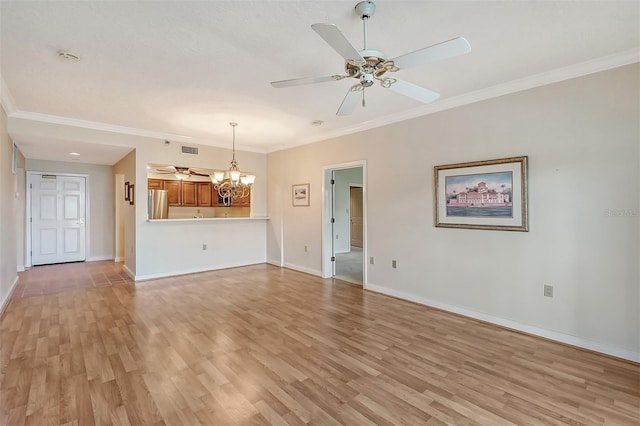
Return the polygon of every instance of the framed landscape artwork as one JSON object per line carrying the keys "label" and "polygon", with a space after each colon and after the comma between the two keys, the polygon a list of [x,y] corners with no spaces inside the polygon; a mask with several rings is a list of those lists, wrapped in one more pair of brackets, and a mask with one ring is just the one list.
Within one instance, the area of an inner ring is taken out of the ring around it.
{"label": "framed landscape artwork", "polygon": [[522,231],[528,231],[527,197],[527,156],[438,166],[434,166],[435,206],[435,227]]}
{"label": "framed landscape artwork", "polygon": [[297,184],[292,186],[292,202],[293,206],[310,206],[309,199],[309,184]]}

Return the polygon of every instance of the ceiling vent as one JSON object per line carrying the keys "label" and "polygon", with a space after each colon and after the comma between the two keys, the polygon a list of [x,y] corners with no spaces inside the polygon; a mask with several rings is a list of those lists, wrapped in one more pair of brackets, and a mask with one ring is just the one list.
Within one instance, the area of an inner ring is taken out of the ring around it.
{"label": "ceiling vent", "polygon": [[198,148],[196,147],[184,146],[184,145],[181,147],[182,153],[187,154],[198,155]]}

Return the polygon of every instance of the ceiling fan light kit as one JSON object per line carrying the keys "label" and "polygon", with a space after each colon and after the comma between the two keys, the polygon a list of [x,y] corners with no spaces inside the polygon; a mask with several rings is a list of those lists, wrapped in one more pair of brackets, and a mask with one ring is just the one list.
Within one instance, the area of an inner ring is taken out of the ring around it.
{"label": "ceiling fan light kit", "polygon": [[470,45],[465,38],[459,37],[388,60],[384,52],[368,49],[368,20],[375,14],[375,5],[373,1],[361,1],[355,5],[355,11],[363,21],[364,45],[362,50],[358,52],[335,25],[319,23],[311,25],[312,29],[319,35],[338,53],[345,59],[345,74],[339,74],[317,77],[309,77],[271,82],[272,87],[279,88],[341,80],[347,78],[354,78],[360,81],[350,88],[337,111],[336,115],[350,115],[354,110],[361,96],[363,107],[365,89],[373,86],[376,81],[380,82],[380,86],[423,103],[430,103],[438,98],[439,94],[430,90],[384,74],[394,73],[402,69],[420,65],[461,55],[471,51]]}

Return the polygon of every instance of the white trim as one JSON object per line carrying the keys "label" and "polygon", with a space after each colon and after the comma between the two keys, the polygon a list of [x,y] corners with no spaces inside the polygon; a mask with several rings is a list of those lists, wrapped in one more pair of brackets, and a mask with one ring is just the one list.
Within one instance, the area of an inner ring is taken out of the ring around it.
{"label": "white trim", "polygon": [[620,358],[636,362],[640,362],[640,352],[633,351],[597,342],[571,335],[527,325],[460,307],[420,297],[374,284],[368,284],[367,290],[395,297],[401,299],[436,308],[468,317],[548,339]]}
{"label": "white trim", "polygon": [[[237,145],[238,150],[268,154],[273,152],[347,135],[434,113],[500,96],[607,70],[635,63],[640,61],[640,55],[637,49],[631,49],[613,54],[541,73],[531,76],[482,89],[450,98],[446,98],[430,104],[355,125],[319,135],[298,138],[296,142],[261,148],[241,145]],[[17,110],[13,98],[0,74],[0,100],[8,116],[23,119],[130,135],[224,148],[228,148],[228,142],[219,142],[186,136],[83,120]]]}
{"label": "white trim", "polygon": [[122,262],[126,259],[123,257],[116,257],[112,260],[115,262]]}
{"label": "white trim", "polygon": [[23,265],[17,265],[17,272],[24,272],[25,270],[25,266]]}
{"label": "white trim", "polygon": [[[115,125],[104,123],[38,113],[25,111],[15,110],[10,116],[14,118],[67,126],[107,132],[165,140],[187,144],[203,145],[224,148],[229,148],[228,141],[220,142],[187,136],[154,131],[129,127]],[[261,153],[266,154],[266,149],[238,144],[236,144],[236,149],[241,151]]]}
{"label": "white trim", "polygon": [[141,275],[135,275],[125,266],[122,267],[128,275],[136,282],[141,281],[157,279],[192,274],[199,273],[231,268],[255,265],[266,263],[263,261],[255,261],[248,263],[244,262],[224,264],[215,266],[180,270],[162,273],[158,273]]}
{"label": "white trim", "polygon": [[131,279],[135,281],[135,274],[127,265],[123,265],[122,267],[124,271]]}
{"label": "white trim", "polygon": [[281,261],[282,260],[274,259],[268,259],[267,258],[266,263],[279,267],[283,267],[284,266]]}
{"label": "white trim", "polygon": [[320,277],[322,277],[322,272],[318,270],[301,266],[289,263],[285,263],[284,266],[285,268],[290,269],[301,272]]}
{"label": "white trim", "polygon": [[398,113],[392,114],[352,126],[306,138],[302,137],[295,143],[282,145],[266,152],[270,153],[295,147],[339,137],[380,127],[418,117],[493,98],[587,75],[635,63],[640,62],[640,54],[636,48],[629,50],[541,73],[512,81],[441,100],[409,110]]}
{"label": "white trim", "polygon": [[363,207],[363,288],[367,287],[368,272],[366,259],[368,258],[367,217],[367,160],[358,160],[323,167],[322,191],[323,197],[322,220],[322,242],[321,246],[322,258],[322,278],[329,278],[333,276],[333,265],[331,261],[331,245],[333,241],[332,229],[330,221],[332,214],[331,210],[332,186],[330,182],[333,170],[347,169],[361,167],[362,171]]}
{"label": "white trim", "polygon": [[87,257],[86,262],[104,261],[106,260],[110,261],[114,259],[113,256],[105,255],[103,256],[95,256]]}
{"label": "white trim", "polygon": [[3,107],[8,117],[16,112],[15,101],[11,93],[8,88],[4,79],[0,73],[0,103]]}
{"label": "white trim", "polygon": [[16,276],[10,288],[10,289],[5,298],[1,303],[0,306],[0,317],[3,314],[11,299],[17,285],[19,278],[20,277],[16,275]]}

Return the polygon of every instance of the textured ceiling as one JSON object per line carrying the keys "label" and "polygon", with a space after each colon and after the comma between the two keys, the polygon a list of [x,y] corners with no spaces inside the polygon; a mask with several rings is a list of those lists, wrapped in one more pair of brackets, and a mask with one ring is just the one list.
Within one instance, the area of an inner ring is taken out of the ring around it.
{"label": "textured ceiling", "polygon": [[[366,108],[357,107],[352,116],[340,117],[334,115],[348,88],[356,81],[351,79],[280,89],[271,88],[270,81],[343,72],[344,60],[310,28],[311,23],[335,23],[358,50],[363,47],[362,23],[354,11],[355,1],[170,1],[160,2],[138,1],[69,2],[63,1],[0,1],[0,72],[13,99],[15,112],[26,117],[81,120],[147,131],[171,138],[227,147],[230,139],[229,121],[238,121],[237,145],[263,152],[325,138],[428,112],[430,108],[474,93],[607,56],[636,55],[639,49],[640,19],[639,2],[591,1],[494,1],[382,1],[376,1],[377,11],[369,22],[369,48],[382,51],[390,58],[462,35],[473,46],[470,54],[398,72],[398,77],[441,93],[441,98],[428,107],[376,85],[366,91]],[[62,48],[78,53],[83,59],[78,62],[64,61],[56,55]],[[29,142],[29,135],[20,135],[18,144]],[[310,126],[313,120],[323,120],[323,126]]]}

